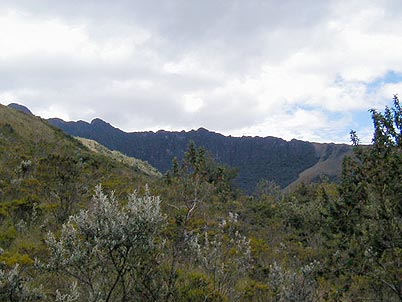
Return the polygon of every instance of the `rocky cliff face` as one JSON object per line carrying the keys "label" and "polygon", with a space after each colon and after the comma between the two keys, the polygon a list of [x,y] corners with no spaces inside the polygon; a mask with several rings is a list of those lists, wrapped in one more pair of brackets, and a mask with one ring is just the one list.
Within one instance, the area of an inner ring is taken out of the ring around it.
{"label": "rocky cliff face", "polygon": [[[320,169],[313,169],[304,180],[309,181],[313,180],[322,174],[327,174],[330,179],[336,178],[339,173],[343,156],[351,149],[347,145],[324,144],[317,144],[296,140],[286,141],[282,139],[273,137],[238,137],[224,136],[218,133],[211,132],[203,128],[197,130],[176,132],[163,131],[153,132],[138,132],[126,133],[99,119],[95,119],[90,123],[81,121],[75,122],[68,122],[58,119],[50,119],[49,122],[55,126],[70,134],[95,140],[113,150],[117,150],[127,155],[147,161],[163,173],[171,168],[171,163],[174,157],[181,159],[190,141],[194,141],[196,145],[205,147],[215,158],[219,162],[238,168],[239,174],[237,182],[246,192],[252,192],[258,182],[262,179],[273,180],[284,188],[297,181],[303,172],[321,162]],[[336,156],[337,160],[328,161]]]}

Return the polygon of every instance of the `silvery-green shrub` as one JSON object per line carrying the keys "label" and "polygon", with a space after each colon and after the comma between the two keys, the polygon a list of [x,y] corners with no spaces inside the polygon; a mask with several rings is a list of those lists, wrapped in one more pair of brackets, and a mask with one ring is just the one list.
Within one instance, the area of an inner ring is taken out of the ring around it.
{"label": "silvery-green shrub", "polygon": [[147,192],[143,197],[135,193],[129,196],[127,203],[121,203],[116,200],[113,194],[108,196],[103,193],[100,186],[98,186],[89,209],[80,211],[77,215],[70,216],[67,222],[63,224],[60,236],[49,232],[47,242],[50,252],[50,256],[47,263],[47,269],[77,282],[77,288],[82,301],[156,301],[161,288],[158,283],[159,277],[158,271],[159,267],[160,251],[159,234],[166,220],[160,210],[160,197],[152,196]]}

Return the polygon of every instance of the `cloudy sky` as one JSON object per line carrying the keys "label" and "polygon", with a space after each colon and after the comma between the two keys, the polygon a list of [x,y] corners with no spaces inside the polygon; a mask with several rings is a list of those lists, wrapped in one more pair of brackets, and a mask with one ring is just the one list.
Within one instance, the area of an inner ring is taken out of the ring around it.
{"label": "cloudy sky", "polygon": [[244,135],[273,136],[323,142],[349,142],[349,129],[355,129],[365,141],[370,142],[371,132],[370,108],[381,109],[392,101],[393,94],[402,93],[402,0],[380,0],[230,0],[73,0],[65,1],[43,0],[0,0],[0,104],[15,102],[26,105],[37,115],[44,117],[58,117],[68,120],[90,120],[99,117],[126,131],[155,130],[187,130],[202,127],[229,135],[240,136]]}

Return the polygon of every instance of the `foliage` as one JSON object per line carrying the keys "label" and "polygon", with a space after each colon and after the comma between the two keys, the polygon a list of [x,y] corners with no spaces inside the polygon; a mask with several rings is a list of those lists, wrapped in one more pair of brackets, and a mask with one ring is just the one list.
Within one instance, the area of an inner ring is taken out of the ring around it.
{"label": "foliage", "polygon": [[[0,245],[4,250],[0,256],[0,301],[62,301],[66,302],[97,301],[225,302],[230,301],[260,302],[315,301],[319,302],[340,301],[402,301],[401,294],[402,173],[401,131],[402,115],[399,100],[395,96],[393,107],[385,109],[383,113],[373,110],[374,134],[373,145],[359,146],[357,134],[353,132],[354,154],[344,161],[341,183],[329,183],[329,179],[316,183],[300,184],[284,191],[271,180],[260,180],[254,195],[244,195],[234,186],[235,170],[216,162],[206,150],[191,143],[181,160],[174,160],[172,169],[162,178],[147,175],[114,157],[91,152],[73,138],[66,136],[35,117],[6,111],[0,106],[0,169]],[[101,183],[103,190],[99,185],[91,200],[91,192],[97,183]],[[253,182],[261,176],[255,173]],[[129,194],[134,187],[137,194]],[[149,190],[145,183],[151,183]]]}
{"label": "foliage", "polygon": [[167,257],[170,258],[168,267],[167,280],[167,301],[174,300],[177,295],[175,287],[178,286],[179,269],[187,260],[186,250],[188,246],[189,234],[196,228],[201,227],[204,223],[205,219],[199,218],[209,210],[206,209],[213,207],[213,201],[217,200],[221,203],[234,196],[232,180],[235,176],[233,169],[217,164],[207,153],[205,149],[201,148],[196,148],[194,143],[191,143],[185,155],[182,164],[174,159],[172,169],[166,174],[164,186],[168,185],[168,190],[165,194],[165,199],[170,204],[168,209],[173,223],[170,230],[169,239],[166,246],[168,250]]}
{"label": "foliage", "polygon": [[77,284],[77,282],[73,282],[70,286],[67,293],[61,293],[61,291],[57,290],[56,291],[56,302],[74,302],[79,300],[80,295],[78,291]]}
{"label": "foliage", "polygon": [[[135,193],[129,196],[127,204],[120,205],[111,194],[110,198],[103,193],[98,185],[90,209],[81,211],[77,214],[70,217],[68,221],[64,224],[59,239],[53,233],[49,233],[47,241],[50,251],[50,256],[46,265],[47,269],[74,279],[78,282],[78,287],[85,301],[157,301],[158,289],[158,273],[157,269],[160,250],[160,243],[158,243],[158,234],[164,223],[164,218],[160,211],[159,198],[147,194],[141,198]],[[145,293],[149,297],[145,299],[141,298]]]}
{"label": "foliage", "polygon": [[178,281],[179,285],[178,290],[177,301],[182,302],[222,302],[226,300],[225,297],[220,294],[213,289],[212,281],[210,279],[206,274],[198,272],[194,272],[186,273],[183,272]]}
{"label": "foliage", "polygon": [[224,201],[231,197],[234,191],[234,187],[233,180],[237,177],[236,169],[217,163],[207,151],[206,149],[201,147],[197,148],[196,147],[194,142],[190,142],[182,163],[178,163],[177,159],[173,159],[173,166],[172,170],[168,171],[166,175],[168,182],[176,181],[177,184],[184,183],[188,188],[183,188],[184,190],[193,192],[194,199],[205,198],[205,194],[199,194],[190,186],[194,185],[202,187],[209,187],[210,190],[214,190],[219,196],[221,201]]}
{"label": "foliage", "polygon": [[236,227],[238,215],[230,212],[228,219],[223,219],[219,224],[215,234],[211,234],[206,231],[202,234],[195,234],[190,243],[190,244],[201,267],[208,275],[212,276],[213,291],[223,296],[228,296],[233,302],[236,297],[235,289],[238,281],[246,276],[251,267],[251,251],[249,239],[239,233]]}
{"label": "foliage", "polygon": [[0,269],[0,301],[19,302],[23,302],[40,301],[45,298],[43,293],[42,288],[33,288],[29,283],[30,280],[22,275],[20,266],[17,264],[12,268],[8,269],[3,265]]}
{"label": "foliage", "polygon": [[275,262],[272,266],[270,274],[269,283],[273,291],[274,301],[281,302],[304,302],[317,301],[318,299],[316,281],[314,275],[316,268],[319,263],[313,262],[302,267],[296,271],[285,270]]}
{"label": "foliage", "polygon": [[[346,269],[350,270],[356,275],[362,275],[374,291],[391,299],[397,298],[402,301],[402,242],[401,238],[402,230],[402,175],[401,171],[402,163],[402,112],[398,97],[394,96],[393,108],[386,107],[383,113],[375,110],[371,110],[374,127],[373,145],[370,147],[360,146],[358,138],[355,132],[351,131],[351,137],[355,147],[355,157],[345,161],[341,191],[342,198],[334,204],[332,212],[333,226],[333,232],[342,238],[342,248],[347,251],[345,258]],[[381,291],[378,290],[378,284],[382,284]]]}

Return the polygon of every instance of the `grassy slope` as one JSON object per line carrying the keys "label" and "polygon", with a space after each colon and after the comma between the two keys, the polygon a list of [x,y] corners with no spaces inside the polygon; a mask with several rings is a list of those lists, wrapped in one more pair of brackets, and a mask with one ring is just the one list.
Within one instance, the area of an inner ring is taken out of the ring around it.
{"label": "grassy slope", "polygon": [[148,163],[144,161],[131,157],[125,155],[118,151],[113,150],[113,151],[93,140],[88,139],[79,137],[76,137],[80,142],[92,151],[100,154],[104,155],[140,171],[148,175],[158,177],[162,175],[157,169],[153,167]]}
{"label": "grassy slope", "polygon": [[30,115],[14,109],[9,108],[3,105],[0,105],[0,126],[3,126],[7,124],[11,126],[21,139],[24,139],[28,141],[33,142],[45,141],[49,143],[54,143],[58,137],[60,139],[59,131],[55,130],[56,128],[49,126],[49,124],[40,118]]}
{"label": "grassy slope", "polygon": [[147,163],[137,159],[128,157],[116,151],[112,151],[101,145],[93,141],[81,138],[75,139],[70,136],[65,134],[59,129],[49,124],[45,120],[2,105],[0,105],[0,126],[1,130],[0,135],[1,147],[0,152],[9,155],[9,157],[25,159],[31,156],[35,158],[48,155],[48,153],[66,156],[79,155],[79,154],[107,158],[111,161],[122,163],[121,168],[129,168],[137,172],[150,176],[160,176],[160,173],[153,167]]}

